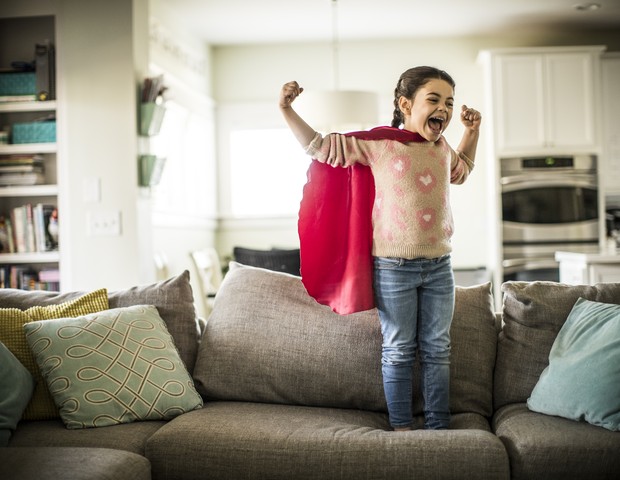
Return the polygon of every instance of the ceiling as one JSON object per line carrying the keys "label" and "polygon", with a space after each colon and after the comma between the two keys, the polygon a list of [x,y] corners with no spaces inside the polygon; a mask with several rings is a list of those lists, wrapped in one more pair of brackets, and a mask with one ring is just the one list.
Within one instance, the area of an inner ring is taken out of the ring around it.
{"label": "ceiling", "polygon": [[588,30],[620,28],[620,0],[595,0],[602,7],[595,11],[574,9],[576,4],[589,5],[588,0],[394,0],[155,0],[158,4],[158,12],[170,17],[194,35],[212,45],[328,41],[333,39],[333,22],[337,20],[337,38],[343,40],[382,39],[476,35],[552,30]]}

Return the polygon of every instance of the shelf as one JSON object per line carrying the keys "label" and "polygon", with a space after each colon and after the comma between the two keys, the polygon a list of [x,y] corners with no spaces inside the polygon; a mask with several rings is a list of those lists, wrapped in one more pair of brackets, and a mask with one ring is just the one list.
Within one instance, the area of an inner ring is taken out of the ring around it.
{"label": "shelf", "polygon": [[56,153],[57,149],[57,143],[46,143],[24,144],[10,144],[0,145],[0,155],[23,154],[33,154]]}
{"label": "shelf", "polygon": [[57,102],[54,100],[50,101],[36,101],[14,102],[0,102],[0,113],[7,112],[25,112],[48,111],[55,111],[57,107]]}
{"label": "shelf", "polygon": [[58,186],[54,184],[52,185],[39,185],[17,186],[6,186],[0,187],[0,197],[37,197],[54,196],[58,195]]}
{"label": "shelf", "polygon": [[53,251],[51,252],[42,252],[18,253],[0,254],[0,264],[19,264],[42,263],[58,263],[60,259],[60,255],[58,251]]}

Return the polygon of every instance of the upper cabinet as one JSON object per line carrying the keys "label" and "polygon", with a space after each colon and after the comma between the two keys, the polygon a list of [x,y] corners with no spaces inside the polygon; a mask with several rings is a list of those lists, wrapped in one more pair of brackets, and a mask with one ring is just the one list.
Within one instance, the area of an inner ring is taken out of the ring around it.
{"label": "upper cabinet", "polygon": [[601,182],[606,195],[620,196],[620,53],[606,54],[602,59],[602,81],[603,155]]}
{"label": "upper cabinet", "polygon": [[489,103],[492,107],[494,152],[496,156],[590,153],[597,152],[599,145],[596,112],[599,63],[604,47],[560,47],[546,49],[538,48],[484,51],[481,55],[486,71],[488,85]]}

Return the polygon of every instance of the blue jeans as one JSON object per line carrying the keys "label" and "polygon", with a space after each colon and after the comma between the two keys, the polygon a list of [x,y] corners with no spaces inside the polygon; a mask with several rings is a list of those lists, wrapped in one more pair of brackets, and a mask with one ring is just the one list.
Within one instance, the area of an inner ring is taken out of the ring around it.
{"label": "blue jeans", "polygon": [[374,292],[380,319],[383,338],[382,353],[382,368],[384,388],[388,409],[390,424],[394,427],[412,427],[412,385],[413,365],[418,351],[422,372],[421,381],[426,429],[448,428],[450,420],[449,399],[450,368],[449,364],[450,344],[450,328],[454,307],[454,278],[449,255],[434,259],[421,258],[410,260],[396,258],[374,257]]}

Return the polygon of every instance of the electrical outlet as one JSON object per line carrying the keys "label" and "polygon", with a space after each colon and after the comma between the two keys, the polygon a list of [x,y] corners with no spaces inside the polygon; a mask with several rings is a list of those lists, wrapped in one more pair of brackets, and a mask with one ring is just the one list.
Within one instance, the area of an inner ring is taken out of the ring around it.
{"label": "electrical outlet", "polygon": [[117,210],[110,210],[108,211],[92,211],[88,213],[88,219],[87,223],[89,236],[121,236],[121,212]]}

